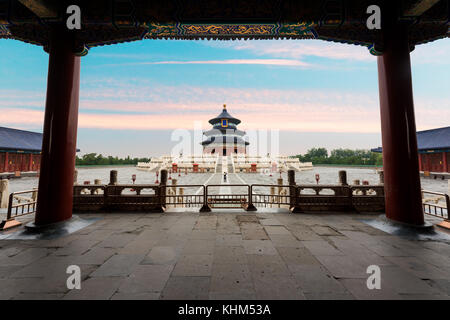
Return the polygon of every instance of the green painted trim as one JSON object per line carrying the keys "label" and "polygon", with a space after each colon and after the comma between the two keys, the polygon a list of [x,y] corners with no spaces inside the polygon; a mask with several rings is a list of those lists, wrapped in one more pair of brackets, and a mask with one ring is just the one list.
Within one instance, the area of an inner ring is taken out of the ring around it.
{"label": "green painted trim", "polygon": [[0,149],[0,153],[18,154],[35,154],[39,155],[42,153],[39,151],[40,152],[34,151],[20,150],[16,149]]}
{"label": "green painted trim", "polygon": [[450,152],[450,149],[431,149],[429,150],[419,150],[419,154],[430,154],[439,153]]}

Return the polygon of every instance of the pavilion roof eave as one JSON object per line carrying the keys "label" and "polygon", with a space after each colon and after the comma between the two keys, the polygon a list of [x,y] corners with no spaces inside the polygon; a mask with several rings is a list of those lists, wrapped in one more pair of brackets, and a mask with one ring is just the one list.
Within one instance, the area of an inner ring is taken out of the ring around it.
{"label": "pavilion roof eave", "polygon": [[[283,0],[281,5],[279,1],[266,1],[265,6],[257,6],[261,0],[244,0],[232,1],[233,10],[217,10],[216,6],[186,6],[187,0],[166,0],[167,6],[157,7],[154,3],[143,0],[127,0],[130,8],[115,8],[114,1],[106,1],[99,5],[92,1],[80,0],[76,1],[83,11],[82,29],[75,32],[77,44],[86,48],[145,39],[221,40],[252,39],[315,39],[373,47],[382,48],[383,40],[381,30],[368,30],[366,26],[366,10],[368,5],[382,4],[382,0],[348,0],[340,3],[339,12],[345,12],[345,15],[335,14],[328,18],[324,18],[324,7],[326,0]],[[64,23],[65,1],[35,0],[11,1],[9,5],[0,9],[0,38],[15,39],[44,46],[48,45],[49,30],[51,25],[57,23]],[[403,0],[398,6],[400,19],[411,21],[410,36],[411,46],[443,38],[449,37],[448,27],[450,0]],[[120,19],[114,16],[121,13]],[[129,14],[131,7],[133,14]],[[121,14],[122,9],[127,11]]]}

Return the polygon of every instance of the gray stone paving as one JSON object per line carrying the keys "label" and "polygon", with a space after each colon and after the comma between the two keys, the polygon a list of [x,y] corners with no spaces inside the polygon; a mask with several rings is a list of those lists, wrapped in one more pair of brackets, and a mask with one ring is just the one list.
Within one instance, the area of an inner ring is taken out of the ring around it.
{"label": "gray stone paving", "polygon": [[[168,212],[164,214],[89,214],[100,219],[76,233],[61,238],[49,240],[0,240],[0,299],[448,299],[450,295],[450,244],[436,241],[412,241],[382,232],[367,225],[361,219],[375,219],[377,216],[363,216],[355,214],[323,214],[319,215],[260,212],[248,213],[237,210],[223,210],[206,214],[186,211]],[[80,265],[82,275],[81,290],[68,290],[66,286],[66,267],[72,264]],[[371,263],[381,267],[381,290],[368,290],[366,284],[367,276],[366,269]]]}
{"label": "gray stone paving", "polygon": [[[401,299],[450,299],[450,244],[443,241],[414,241],[385,233],[361,221],[375,219],[377,215],[345,214],[291,214],[282,209],[263,209],[250,213],[237,209],[217,209],[210,213],[198,213],[198,209],[178,209],[161,214],[85,214],[80,217],[97,218],[95,222],[72,234],[60,238],[45,240],[7,240],[10,231],[0,236],[0,299]],[[183,174],[178,178],[178,184],[222,184],[222,174]],[[228,174],[229,184],[254,183],[273,183],[276,178],[257,174]],[[68,290],[66,284],[66,267],[74,264],[81,267],[81,290]],[[368,266],[374,264],[381,267],[381,290],[368,290],[366,283]],[[233,193],[247,191],[242,189],[233,189]],[[199,188],[193,188],[188,192],[195,193]]]}

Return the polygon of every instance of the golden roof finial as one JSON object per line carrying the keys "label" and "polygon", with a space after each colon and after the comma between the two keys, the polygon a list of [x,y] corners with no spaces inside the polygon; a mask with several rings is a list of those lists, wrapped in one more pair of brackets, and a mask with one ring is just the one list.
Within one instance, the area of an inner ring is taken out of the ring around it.
{"label": "golden roof finial", "polygon": [[223,109],[226,110],[226,104],[223,104]]}

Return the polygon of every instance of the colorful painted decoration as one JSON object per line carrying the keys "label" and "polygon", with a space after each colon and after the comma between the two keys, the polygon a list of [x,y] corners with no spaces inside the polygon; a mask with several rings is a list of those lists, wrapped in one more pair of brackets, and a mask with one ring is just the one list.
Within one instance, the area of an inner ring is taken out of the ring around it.
{"label": "colorful painted decoration", "polygon": [[157,38],[185,36],[201,37],[214,36],[265,36],[282,36],[290,37],[290,36],[306,38],[316,38],[317,36],[313,28],[314,24],[310,23],[284,24],[280,23],[272,24],[194,24],[172,23],[165,24],[153,23],[148,23],[148,32],[145,37],[148,38]]}

